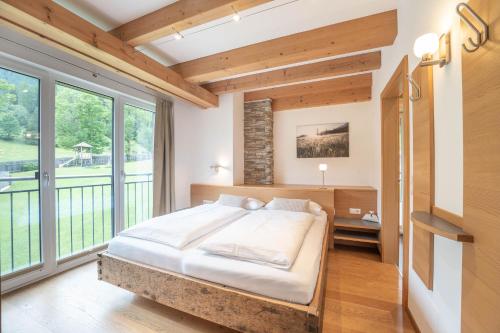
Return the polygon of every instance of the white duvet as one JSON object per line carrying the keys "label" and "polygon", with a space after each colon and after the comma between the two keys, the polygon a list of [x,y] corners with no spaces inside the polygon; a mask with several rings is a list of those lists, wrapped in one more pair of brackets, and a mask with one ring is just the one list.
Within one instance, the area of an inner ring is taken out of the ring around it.
{"label": "white duvet", "polygon": [[300,250],[306,234],[314,220],[314,216],[308,213],[277,210],[260,210],[247,215],[210,237],[200,244],[199,248],[209,253],[262,264],[284,269],[289,269],[293,264]]}
{"label": "white duvet", "polygon": [[167,245],[180,249],[194,240],[245,215],[247,211],[241,208],[224,206],[216,204],[207,204],[165,215],[156,217],[118,234],[121,236],[131,237]]}

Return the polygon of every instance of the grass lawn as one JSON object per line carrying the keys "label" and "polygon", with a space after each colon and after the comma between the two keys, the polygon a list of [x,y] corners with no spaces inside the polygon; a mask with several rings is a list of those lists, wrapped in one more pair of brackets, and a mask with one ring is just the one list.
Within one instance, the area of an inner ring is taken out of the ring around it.
{"label": "grass lawn", "polygon": [[[100,178],[56,179],[56,226],[57,248],[58,257],[61,258],[105,242],[112,238],[112,213],[113,209],[111,185],[111,177],[98,177]],[[38,181],[29,181],[15,182],[7,189],[0,193],[0,251],[1,263],[0,270],[2,274],[12,271],[12,256],[15,270],[40,262],[39,207]],[[149,217],[152,209],[152,187],[146,176],[127,176],[124,192],[125,204],[125,226],[131,226]],[[80,176],[101,175],[111,175],[111,166],[101,166],[99,167],[72,167],[56,169],[56,176],[64,176],[75,175]],[[125,169],[127,173],[143,173],[150,168],[150,161],[126,162]],[[21,172],[10,175],[14,177],[23,176],[33,176],[35,172]]]}
{"label": "grass lawn", "polygon": [[[29,145],[21,141],[14,141],[0,140],[0,162],[16,161],[27,160],[38,160],[38,145]],[[60,148],[56,148],[56,157],[73,157],[75,153],[71,150]]]}

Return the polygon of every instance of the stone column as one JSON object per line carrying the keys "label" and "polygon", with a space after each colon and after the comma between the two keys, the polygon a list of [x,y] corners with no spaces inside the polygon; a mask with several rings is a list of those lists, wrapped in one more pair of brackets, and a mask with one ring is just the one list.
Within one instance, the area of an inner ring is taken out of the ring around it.
{"label": "stone column", "polygon": [[252,185],[259,184],[273,184],[273,168],[274,164],[273,157],[273,113],[270,99],[264,100],[248,102],[244,103],[244,184]]}

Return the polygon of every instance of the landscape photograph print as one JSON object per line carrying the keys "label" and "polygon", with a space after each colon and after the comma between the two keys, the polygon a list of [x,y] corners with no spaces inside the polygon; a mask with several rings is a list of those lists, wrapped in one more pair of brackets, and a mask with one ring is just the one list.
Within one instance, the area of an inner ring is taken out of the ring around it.
{"label": "landscape photograph print", "polygon": [[345,122],[346,123],[335,123],[311,125],[301,125],[297,126],[296,133],[297,158],[321,158],[344,157],[349,157],[349,123]]}

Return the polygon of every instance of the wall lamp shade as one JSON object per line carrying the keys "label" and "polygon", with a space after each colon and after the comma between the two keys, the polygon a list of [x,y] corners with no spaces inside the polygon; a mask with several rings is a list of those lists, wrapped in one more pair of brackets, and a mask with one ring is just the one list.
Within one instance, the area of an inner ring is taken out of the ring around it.
{"label": "wall lamp shade", "polygon": [[210,165],[210,167],[208,167],[216,173],[219,173],[220,169],[221,168],[225,168],[221,165],[216,163],[217,164]]}
{"label": "wall lamp shade", "polygon": [[327,164],[319,164],[319,170],[323,172],[326,171],[327,171],[328,167]]}
{"label": "wall lamp shade", "polygon": [[431,57],[438,50],[439,46],[439,39],[436,33],[428,33],[416,38],[413,49],[415,55],[419,58]]}
{"label": "wall lamp shade", "polygon": [[[420,66],[429,66],[438,65],[442,67],[450,62],[451,58],[450,33],[443,34],[439,37],[434,33],[428,33],[416,38],[413,49],[415,56],[421,59]],[[438,52],[438,59],[434,59],[435,52]]]}

